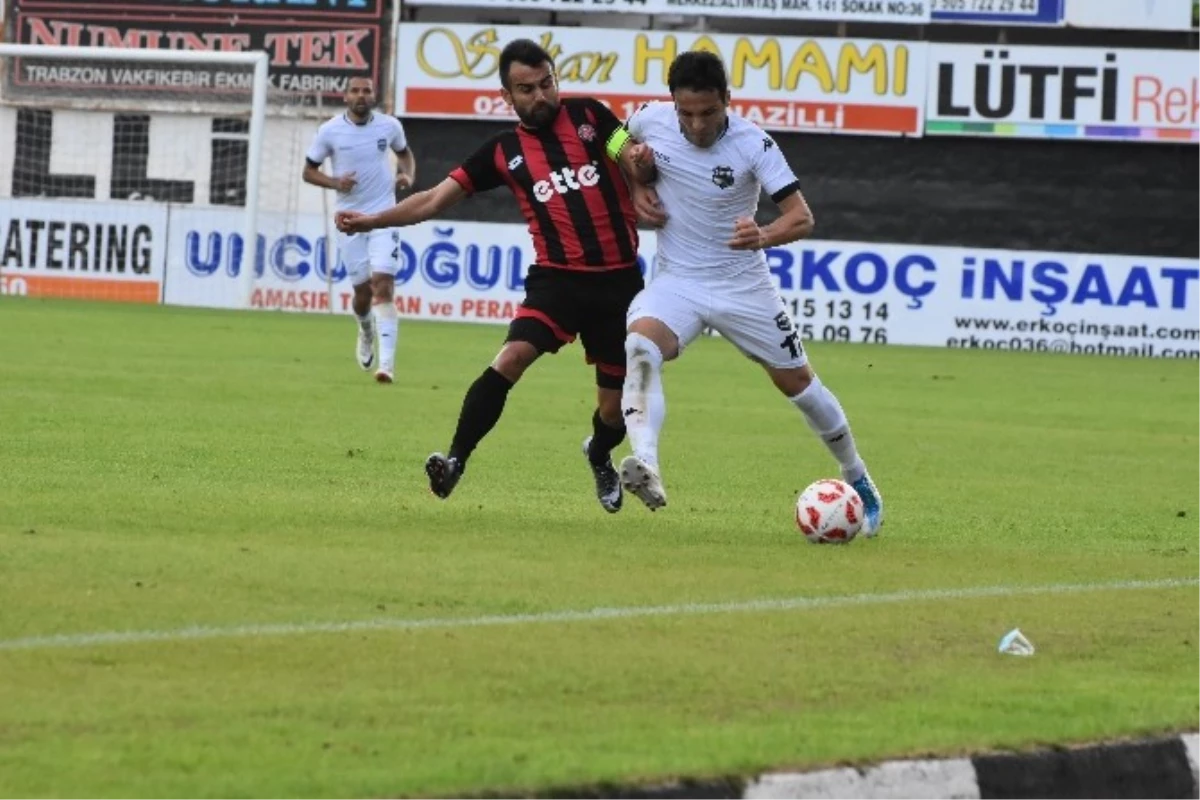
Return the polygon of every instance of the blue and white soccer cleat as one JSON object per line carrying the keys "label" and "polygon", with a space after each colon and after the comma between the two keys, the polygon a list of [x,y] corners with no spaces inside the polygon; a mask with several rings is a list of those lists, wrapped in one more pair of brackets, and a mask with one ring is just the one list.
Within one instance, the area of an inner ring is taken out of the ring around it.
{"label": "blue and white soccer cleat", "polygon": [[878,534],[883,520],[883,501],[880,493],[868,473],[864,473],[862,477],[851,484],[863,502],[865,518],[860,532],[867,538],[872,538]]}

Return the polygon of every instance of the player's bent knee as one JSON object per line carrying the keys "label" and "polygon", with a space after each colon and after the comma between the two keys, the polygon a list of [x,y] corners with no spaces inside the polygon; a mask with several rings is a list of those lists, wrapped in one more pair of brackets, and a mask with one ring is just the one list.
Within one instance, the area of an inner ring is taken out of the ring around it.
{"label": "player's bent knee", "polygon": [[666,337],[648,335],[638,331],[632,331],[626,335],[625,346],[627,365],[640,360],[647,360],[657,364],[675,357],[677,350],[677,343],[669,340],[663,341]]}
{"label": "player's bent knee", "polygon": [[536,361],[540,354],[539,349],[529,342],[521,341],[508,341],[503,347],[492,363],[493,368],[511,382],[516,383],[528,368]]}
{"label": "player's bent knee", "polygon": [[[595,372],[596,383],[600,396],[604,396],[604,390],[616,390],[618,393],[614,401],[614,413],[620,418],[620,403],[619,392],[623,388],[626,371],[622,369],[618,370],[607,365],[597,364]],[[601,407],[602,417],[604,414],[603,401]]]}
{"label": "player's bent knee", "polygon": [[787,397],[794,397],[805,391],[814,380],[815,375],[810,366],[806,365],[796,368],[767,368],[768,374],[776,388]]}
{"label": "player's bent knee", "polygon": [[391,302],[394,296],[394,278],[387,274],[376,273],[372,275],[369,284],[372,295],[375,302]]}

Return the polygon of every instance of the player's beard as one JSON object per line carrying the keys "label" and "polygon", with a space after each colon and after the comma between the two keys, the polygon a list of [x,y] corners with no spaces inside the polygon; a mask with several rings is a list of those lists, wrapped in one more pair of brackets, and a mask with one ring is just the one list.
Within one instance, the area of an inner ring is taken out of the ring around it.
{"label": "player's beard", "polygon": [[520,120],[527,128],[539,128],[544,127],[552,123],[558,112],[560,105],[556,102],[552,103],[548,102],[532,107],[523,112],[517,109],[517,114]]}

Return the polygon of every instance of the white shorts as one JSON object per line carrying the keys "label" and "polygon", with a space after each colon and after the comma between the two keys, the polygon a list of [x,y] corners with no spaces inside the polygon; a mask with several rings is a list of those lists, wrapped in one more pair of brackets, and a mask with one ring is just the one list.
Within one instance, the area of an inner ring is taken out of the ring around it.
{"label": "white shorts", "polygon": [[663,322],[679,339],[680,352],[707,327],[712,327],[753,361],[775,368],[800,368],[808,362],[799,335],[799,330],[779,293],[768,276],[746,275],[710,282],[681,277],[670,273],[657,275],[633,300],[627,314],[627,323],[649,317]]}
{"label": "white shorts", "polygon": [[400,232],[395,228],[372,230],[366,233],[350,234],[339,233],[339,253],[341,261],[345,265],[352,285],[357,286],[369,281],[371,273],[380,273],[395,276],[398,270],[400,254]]}

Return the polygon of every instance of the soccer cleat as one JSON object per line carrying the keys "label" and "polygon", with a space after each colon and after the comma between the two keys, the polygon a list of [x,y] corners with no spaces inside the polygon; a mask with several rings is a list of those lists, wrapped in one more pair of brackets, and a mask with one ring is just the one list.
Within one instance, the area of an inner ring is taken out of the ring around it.
{"label": "soccer cleat", "polygon": [[429,478],[431,491],[439,498],[446,499],[451,493],[463,475],[463,468],[458,460],[435,452],[429,456],[425,464],[425,470]]}
{"label": "soccer cleat", "polygon": [[592,472],[594,478],[597,497],[604,510],[610,513],[616,513],[622,508],[623,494],[620,479],[609,457],[604,463],[598,465],[591,461],[589,454],[589,450],[592,437],[588,436],[583,442],[582,450]]}
{"label": "soccer cleat", "polygon": [[883,512],[883,504],[882,497],[869,475],[866,473],[851,484],[863,502],[864,510],[864,517],[861,533],[868,538],[872,538],[877,535],[882,524]]}
{"label": "soccer cleat", "polygon": [[384,384],[390,384],[394,382],[394,377],[392,373],[386,370],[380,369],[375,374],[375,379],[377,383]]}
{"label": "soccer cleat", "polygon": [[624,490],[635,495],[652,511],[665,507],[667,503],[665,491],[660,477],[657,470],[636,456],[632,455],[622,460],[620,468],[620,477]]}
{"label": "soccer cleat", "polygon": [[364,329],[360,326],[356,344],[356,358],[361,368],[365,371],[370,370],[373,365],[375,360],[374,345],[374,326]]}

